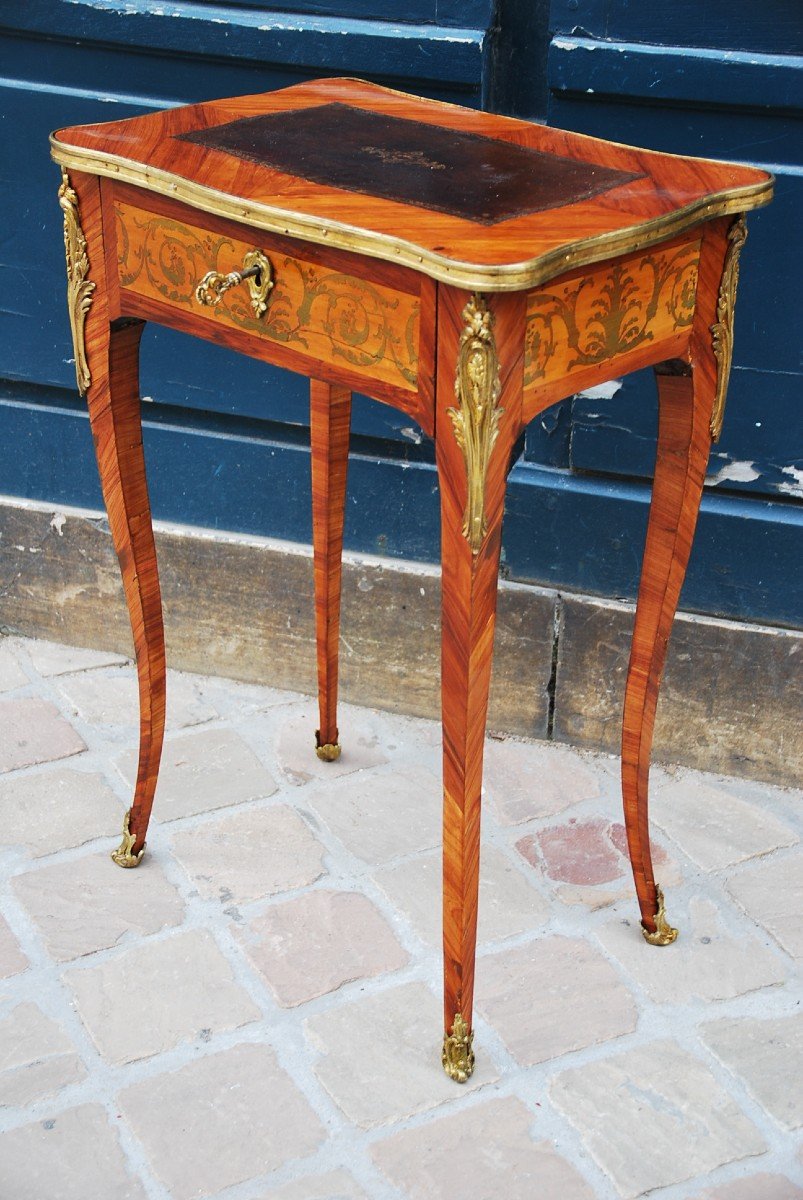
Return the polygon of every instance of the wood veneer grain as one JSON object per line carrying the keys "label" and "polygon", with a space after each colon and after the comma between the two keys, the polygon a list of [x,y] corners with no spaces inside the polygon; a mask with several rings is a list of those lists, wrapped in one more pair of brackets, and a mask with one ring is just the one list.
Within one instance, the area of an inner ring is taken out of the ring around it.
{"label": "wood veneer grain", "polygon": [[[246,219],[253,226],[292,232],[314,243],[345,245],[372,257],[406,263],[440,280],[487,290],[513,290],[534,285],[579,263],[589,263],[664,240],[706,218],[768,203],[773,185],[768,173],[734,164],[662,154],[500,116],[418,98],[354,79],[327,79],[304,83],[270,93],[188,106],[116,122],[60,130],[53,138],[53,154],[67,165],[142,184],[152,191],[189,199],[201,210]],[[588,198],[485,226],[450,214],[323,184],[181,139],[186,134],[262,114],[290,114],[336,103],[378,114],[469,133],[637,176],[628,182]]]}
{"label": "wood veneer grain", "polygon": [[142,322],[129,320],[109,321],[105,275],[105,256],[99,180],[73,172],[70,178],[78,197],[80,220],[88,244],[89,278],[97,284],[86,322],[86,346],[91,382],[86,396],[103,496],[124,585],[135,649],[140,701],[140,736],[137,775],[129,828],[135,836],[134,854],[142,848],[154,798],[164,734],[166,691],[165,649],[160,590],[143,449],[138,364]]}
{"label": "wood veneer grain", "polygon": [[696,307],[686,373],[672,373],[658,369],[659,425],[654,481],[625,693],[622,735],[622,790],[629,851],[644,929],[655,931],[656,887],[650,850],[648,807],[650,757],[661,676],[665,663],[668,643],[691,550],[711,443],[710,423],[716,390],[717,368],[711,335],[727,242],[728,220],[719,220],[704,228]]}
{"label": "wood veneer grain", "polygon": [[444,1025],[448,1033],[458,1012],[471,1027],[473,1002],[478,893],[483,750],[492,660],[505,486],[512,450],[522,426],[524,295],[489,297],[500,369],[499,432],[489,461],[485,489],[486,535],[476,555],[462,530],[467,494],[466,466],[448,412],[455,404],[455,371],[469,293],[441,286],[439,296],[436,452],[441,500],[442,559],[443,860]]}
{"label": "wood veneer grain", "polygon": [[316,380],[311,380],[311,455],[314,568],[319,718],[318,744],[334,746],[338,744],[337,705],[343,533],[346,493],[351,407],[351,392]]}

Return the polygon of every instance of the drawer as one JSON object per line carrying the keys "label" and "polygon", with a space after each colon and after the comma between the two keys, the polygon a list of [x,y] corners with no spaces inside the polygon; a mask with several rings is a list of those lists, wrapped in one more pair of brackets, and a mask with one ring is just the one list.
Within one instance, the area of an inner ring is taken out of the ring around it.
{"label": "drawer", "polygon": [[[298,367],[308,357],[311,374],[315,364],[329,363],[359,377],[413,393],[419,390],[420,296],[322,263],[314,253],[287,253],[287,242],[262,231],[236,227],[239,237],[222,232],[220,223],[210,219],[210,228],[204,228],[202,213],[197,223],[141,208],[117,196],[114,200],[119,286],[126,292],[159,302],[223,329],[237,330],[290,352],[289,358],[276,354],[276,363]],[[265,253],[272,267],[273,287],[267,296],[267,309],[260,318],[254,314],[245,282],[228,290],[214,308],[203,305],[196,297],[196,286],[209,271],[223,274],[242,269],[245,255],[254,248]],[[337,252],[338,268],[351,257]],[[376,264],[378,274],[388,274],[383,264]]]}
{"label": "drawer", "polygon": [[525,390],[537,389],[604,364],[608,364],[650,343],[659,343],[691,329],[694,314],[700,250],[700,238],[668,243],[594,267],[589,267],[563,276],[527,293],[524,381]]}

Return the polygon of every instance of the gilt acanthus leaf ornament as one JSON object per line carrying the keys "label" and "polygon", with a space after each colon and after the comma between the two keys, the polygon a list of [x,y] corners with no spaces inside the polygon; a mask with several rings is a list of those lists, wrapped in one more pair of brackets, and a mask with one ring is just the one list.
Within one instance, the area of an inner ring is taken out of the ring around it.
{"label": "gilt acanthus leaf ornament", "polygon": [[710,427],[712,441],[717,442],[721,434],[732,359],[734,310],[739,277],[739,261],[741,250],[747,238],[747,229],[744,216],[740,216],[731,225],[728,235],[728,242],[718,296],[716,315],[718,320],[711,326],[714,353],[718,362],[717,385]]}
{"label": "gilt acanthus leaf ornament", "polygon": [[71,186],[66,170],[62,167],[62,181],[58,193],[59,204],[63,212],[65,252],[66,256],[68,309],[73,341],[77,384],[79,393],[83,396],[91,384],[91,377],[87,361],[85,343],[85,321],[92,302],[95,283],[87,279],[89,264],[86,239],[80,223],[77,194]]}
{"label": "gilt acanthus leaf ornament", "polygon": [[456,440],[463,454],[467,477],[467,498],[461,534],[468,539],[473,555],[479,552],[487,532],[485,509],[485,488],[489,460],[499,432],[499,424],[503,409],[497,406],[501,390],[499,366],[493,328],[493,317],[482,297],[475,294],[465,306],[462,315],[465,324],[460,336],[455,384],[455,394],[459,407],[448,409]]}

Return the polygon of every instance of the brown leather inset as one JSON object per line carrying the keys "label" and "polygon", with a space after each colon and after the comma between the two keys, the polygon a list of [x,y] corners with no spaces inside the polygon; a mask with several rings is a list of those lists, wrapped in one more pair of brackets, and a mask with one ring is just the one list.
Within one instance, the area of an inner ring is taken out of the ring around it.
{"label": "brown leather inset", "polygon": [[518,216],[578,202],[643,176],[544,152],[494,138],[385,115],[337,102],[309,108],[245,118],[178,136],[182,139],[320,184],[442,212],[480,224],[491,225]]}

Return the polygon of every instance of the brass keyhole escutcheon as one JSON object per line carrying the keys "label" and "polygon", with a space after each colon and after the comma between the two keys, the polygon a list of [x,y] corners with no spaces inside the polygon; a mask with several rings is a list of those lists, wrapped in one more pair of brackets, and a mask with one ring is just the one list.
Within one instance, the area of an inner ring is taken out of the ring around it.
{"label": "brass keyhole escutcheon", "polygon": [[198,284],[195,291],[196,298],[201,305],[213,307],[219,304],[225,292],[245,281],[248,287],[252,309],[255,317],[261,318],[267,310],[269,293],[274,286],[272,267],[267,257],[261,250],[253,249],[245,253],[242,270],[225,273],[209,271]]}

